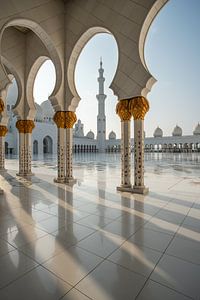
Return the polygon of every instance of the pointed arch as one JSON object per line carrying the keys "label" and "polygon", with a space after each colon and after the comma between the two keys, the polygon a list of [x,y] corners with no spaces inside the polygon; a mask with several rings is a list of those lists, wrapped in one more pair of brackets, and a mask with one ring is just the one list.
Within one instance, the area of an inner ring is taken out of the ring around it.
{"label": "pointed arch", "polygon": [[4,24],[0,31],[0,63],[2,62],[1,59],[1,43],[4,31],[9,27],[15,26],[19,26],[27,28],[34,32],[40,39],[46,48],[53,63],[54,63],[56,71],[56,81],[54,89],[51,96],[52,96],[56,95],[61,85],[62,79],[62,68],[60,59],[56,49],[53,42],[50,37],[41,26],[37,23],[29,19],[21,18],[17,18],[9,21]]}

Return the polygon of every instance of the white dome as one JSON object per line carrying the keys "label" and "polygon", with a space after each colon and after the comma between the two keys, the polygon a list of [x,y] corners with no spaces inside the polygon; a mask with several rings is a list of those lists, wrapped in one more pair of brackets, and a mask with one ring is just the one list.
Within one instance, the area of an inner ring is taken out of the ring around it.
{"label": "white dome", "polygon": [[36,121],[40,121],[40,122],[44,120],[44,117],[42,109],[40,105],[36,103],[35,104],[36,110],[36,114],[35,119]]}
{"label": "white dome", "polygon": [[94,134],[91,130],[87,133],[86,137],[90,139],[94,139]]}
{"label": "white dome", "polygon": [[157,137],[163,137],[163,132],[161,128],[159,127],[157,127],[154,132],[153,136],[156,138]]}
{"label": "white dome", "polygon": [[109,140],[112,139],[116,139],[116,135],[114,131],[111,131],[109,134]]}
{"label": "white dome", "polygon": [[54,110],[51,104],[50,100],[47,100],[41,103],[41,107],[43,112],[43,115],[44,117],[53,118],[54,114]]}
{"label": "white dome", "polygon": [[180,128],[177,124],[172,133],[173,136],[182,136],[182,131],[181,126]]}
{"label": "white dome", "polygon": [[193,132],[193,135],[200,135],[200,124],[198,123]]}

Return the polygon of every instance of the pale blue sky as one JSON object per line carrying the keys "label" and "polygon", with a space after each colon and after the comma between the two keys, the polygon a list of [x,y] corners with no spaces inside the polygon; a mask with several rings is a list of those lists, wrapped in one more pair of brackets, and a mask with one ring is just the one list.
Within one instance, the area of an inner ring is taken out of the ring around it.
{"label": "pale blue sky", "polygon": [[[146,136],[152,136],[154,129],[159,125],[163,130],[165,135],[170,135],[176,124],[180,125],[183,129],[183,134],[191,134],[195,125],[200,121],[200,101],[199,97],[200,77],[200,39],[199,35],[200,31],[200,0],[170,0],[160,12],[154,21],[147,36],[145,47],[145,56],[147,65],[151,73],[158,81],[154,86],[148,96],[150,103],[150,110],[146,117],[145,124]],[[78,60],[76,71],[76,81],[77,89],[82,99],[77,110],[77,117],[81,119],[85,126],[85,134],[91,129],[96,133],[97,102],[96,97],[98,89],[97,76],[98,78],[99,57],[103,57],[104,74],[106,78],[105,85],[105,92],[107,95],[106,104],[107,126],[107,135],[113,129],[119,138],[120,134],[120,121],[115,112],[115,108],[117,100],[113,93],[108,87],[111,82],[117,67],[118,53],[117,46],[115,40],[111,35],[105,34],[99,34],[92,38],[84,48]],[[35,95],[36,102],[40,103],[46,99],[53,88],[54,82],[54,77],[52,64],[46,63],[41,69],[36,80],[34,95]]]}

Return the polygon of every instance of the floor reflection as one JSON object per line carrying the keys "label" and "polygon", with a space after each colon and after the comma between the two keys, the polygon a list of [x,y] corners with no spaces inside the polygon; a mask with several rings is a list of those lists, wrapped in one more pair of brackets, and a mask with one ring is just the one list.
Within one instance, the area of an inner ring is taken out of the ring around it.
{"label": "floor reflection", "polygon": [[0,299],[10,300],[33,299],[43,300],[76,299],[112,300],[131,299],[159,299],[166,295],[170,295],[171,299],[198,299],[200,292],[198,280],[200,272],[200,257],[199,253],[200,241],[200,161],[198,153],[185,154],[149,153],[145,155],[146,167],[145,180],[150,189],[149,195],[145,196],[117,192],[116,187],[120,181],[120,154],[108,154],[87,153],[74,155],[74,176],[79,180],[72,186],[54,183],[53,179],[56,174],[56,158],[47,155],[44,160],[40,158],[34,158],[33,163],[34,176],[28,180],[16,176],[18,162],[15,158],[6,161],[8,171],[0,175],[1,185],[5,192],[1,197],[0,206],[0,264],[2,272],[0,278]]}

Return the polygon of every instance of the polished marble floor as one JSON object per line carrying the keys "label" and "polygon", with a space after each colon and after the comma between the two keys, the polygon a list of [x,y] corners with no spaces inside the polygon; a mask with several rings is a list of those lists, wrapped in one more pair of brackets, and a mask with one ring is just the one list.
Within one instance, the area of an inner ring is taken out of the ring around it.
{"label": "polished marble floor", "polygon": [[74,176],[78,179],[74,187],[54,183],[53,179],[56,175],[56,164],[54,158],[45,156],[44,161],[34,159],[33,164],[34,175],[31,180],[26,180],[15,175],[18,167],[15,159],[6,160],[7,171],[0,175],[0,186],[6,191],[0,198],[0,300],[59,300],[85,300],[89,299],[98,300],[173,300],[200,299],[200,154],[146,154],[145,181],[150,190],[149,195],[145,196],[117,192],[116,187],[120,182],[120,159],[118,154],[87,154],[74,155]]}

